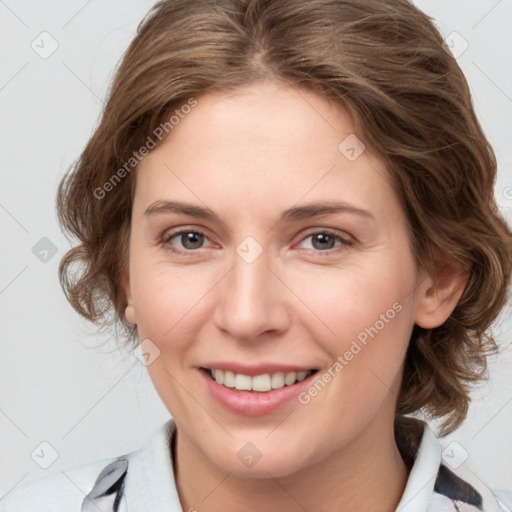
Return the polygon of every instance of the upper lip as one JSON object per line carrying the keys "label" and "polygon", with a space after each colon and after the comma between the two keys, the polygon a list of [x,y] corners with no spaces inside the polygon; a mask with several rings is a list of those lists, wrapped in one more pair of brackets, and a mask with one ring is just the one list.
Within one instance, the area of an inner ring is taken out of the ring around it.
{"label": "upper lip", "polygon": [[262,375],[267,373],[272,374],[277,372],[281,372],[285,373],[294,372],[296,373],[304,371],[314,370],[315,368],[311,366],[285,365],[278,363],[263,363],[256,365],[248,365],[243,363],[229,362],[209,362],[200,366],[208,370],[217,369],[224,371],[230,371],[234,373],[250,376]]}

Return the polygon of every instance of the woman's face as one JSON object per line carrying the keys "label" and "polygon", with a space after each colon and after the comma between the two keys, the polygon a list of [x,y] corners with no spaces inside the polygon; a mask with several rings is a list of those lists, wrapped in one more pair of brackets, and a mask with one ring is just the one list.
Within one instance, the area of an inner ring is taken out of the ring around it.
{"label": "woman's face", "polygon": [[[138,170],[131,229],[129,279],[124,283],[128,298],[127,320],[137,324],[153,384],[190,445],[202,456],[226,472],[257,476],[282,475],[323,462],[335,454],[354,449],[364,436],[390,435],[405,353],[419,307],[417,273],[409,244],[406,220],[383,165],[355,136],[349,114],[312,93],[267,82],[245,87],[235,94],[209,93],[197,98],[197,104],[172,130],[170,137],[143,160]],[[213,372],[222,384],[214,381],[208,370]]]}

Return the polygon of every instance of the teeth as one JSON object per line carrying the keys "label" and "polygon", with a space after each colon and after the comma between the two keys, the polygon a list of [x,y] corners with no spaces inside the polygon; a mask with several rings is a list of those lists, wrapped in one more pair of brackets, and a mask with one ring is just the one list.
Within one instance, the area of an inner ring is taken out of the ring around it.
{"label": "teeth", "polygon": [[305,379],[308,375],[308,371],[303,371],[298,373],[297,374],[297,379],[299,382]]}
{"label": "teeth", "polygon": [[220,384],[224,384],[224,374],[222,371],[218,370],[213,370],[213,376],[216,381]]}
{"label": "teeth", "polygon": [[[234,388],[235,386],[235,375],[234,373],[229,371],[223,372],[220,370],[216,370],[217,375],[215,378],[218,383],[230,388]],[[220,381],[216,379],[220,376]],[[223,380],[222,377],[222,373],[223,375]]]}
{"label": "teeth", "polygon": [[252,380],[252,384],[251,389],[255,391],[263,392],[268,391],[272,389],[271,384],[271,378],[269,374],[265,374],[257,376],[248,379]]}
{"label": "teeth", "polygon": [[234,388],[238,390],[242,390],[262,392],[266,392],[272,389],[279,389],[302,381],[312,373],[312,370],[297,372],[290,372],[286,373],[282,372],[277,372],[271,375],[267,373],[259,375],[253,377],[242,374],[236,374],[230,371],[224,371],[217,369],[213,369],[209,373],[216,382],[229,388]]}
{"label": "teeth", "polygon": [[298,375],[294,372],[290,372],[286,374],[285,373],[284,381],[285,385],[291,385],[295,383],[297,376]]}
{"label": "teeth", "polygon": [[241,374],[236,374],[235,381],[235,389],[240,390],[251,390],[252,388],[252,378],[248,376]]}
{"label": "teeth", "polygon": [[285,383],[285,377],[283,372],[278,372],[274,374],[273,373],[271,380],[271,387],[274,389],[278,389],[284,387]]}

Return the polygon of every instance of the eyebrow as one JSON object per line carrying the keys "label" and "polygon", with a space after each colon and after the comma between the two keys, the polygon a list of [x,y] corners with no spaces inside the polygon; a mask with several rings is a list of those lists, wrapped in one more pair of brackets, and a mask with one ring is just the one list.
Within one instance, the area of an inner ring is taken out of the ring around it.
{"label": "eyebrow", "polygon": [[[301,220],[327,214],[342,213],[349,213],[375,220],[376,218],[374,214],[368,211],[346,202],[326,201],[322,201],[293,207],[284,211],[280,218],[279,222],[288,221]],[[152,216],[152,215],[170,212],[179,213],[198,218],[223,222],[218,215],[209,208],[181,202],[165,200],[158,200],[153,203],[145,210],[144,215]]]}

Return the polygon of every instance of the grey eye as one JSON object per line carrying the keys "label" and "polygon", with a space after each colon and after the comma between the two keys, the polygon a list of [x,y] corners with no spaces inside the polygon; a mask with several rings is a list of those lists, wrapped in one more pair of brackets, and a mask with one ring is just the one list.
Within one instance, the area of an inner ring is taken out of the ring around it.
{"label": "grey eye", "polygon": [[183,232],[177,236],[180,236],[180,241],[185,249],[191,250],[200,248],[204,241],[205,236],[200,233],[192,231]]}

